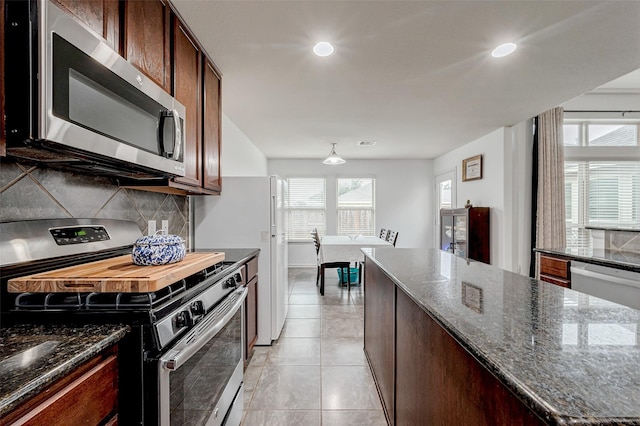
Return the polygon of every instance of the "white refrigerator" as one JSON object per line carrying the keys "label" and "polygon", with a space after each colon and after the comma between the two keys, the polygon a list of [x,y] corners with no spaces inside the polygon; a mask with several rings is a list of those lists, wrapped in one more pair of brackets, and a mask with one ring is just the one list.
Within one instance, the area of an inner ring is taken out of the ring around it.
{"label": "white refrigerator", "polygon": [[288,285],[288,254],[285,224],[285,203],[287,191],[287,181],[277,176],[266,177],[224,177],[223,190],[221,196],[193,197],[194,245],[195,249],[226,248],[260,248],[258,268],[258,337],[256,345],[269,345],[279,337],[287,314],[289,290]]}

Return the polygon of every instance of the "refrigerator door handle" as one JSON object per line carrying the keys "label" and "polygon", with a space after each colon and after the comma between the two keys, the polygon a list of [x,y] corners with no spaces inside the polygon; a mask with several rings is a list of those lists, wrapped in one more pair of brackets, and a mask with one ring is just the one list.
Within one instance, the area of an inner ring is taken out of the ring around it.
{"label": "refrigerator door handle", "polygon": [[276,219],[277,221],[276,214],[276,195],[272,195],[271,198],[271,235],[272,237],[276,237],[275,233],[276,227]]}

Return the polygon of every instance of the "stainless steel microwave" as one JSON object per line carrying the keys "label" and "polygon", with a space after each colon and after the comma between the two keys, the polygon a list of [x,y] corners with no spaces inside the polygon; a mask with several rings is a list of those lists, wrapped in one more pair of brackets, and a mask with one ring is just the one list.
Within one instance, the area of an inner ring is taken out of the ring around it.
{"label": "stainless steel microwave", "polygon": [[184,176],[184,140],[185,107],[153,82],[106,44],[105,40],[47,0],[11,1],[5,3],[5,130],[7,142],[7,155],[24,161],[103,175],[123,176],[142,179]]}

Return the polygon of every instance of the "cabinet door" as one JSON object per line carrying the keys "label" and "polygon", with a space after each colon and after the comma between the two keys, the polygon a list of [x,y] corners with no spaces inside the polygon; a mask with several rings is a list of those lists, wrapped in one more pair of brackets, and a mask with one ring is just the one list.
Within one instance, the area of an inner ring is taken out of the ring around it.
{"label": "cabinet door", "polygon": [[453,222],[453,215],[441,215],[441,226],[440,245],[440,249],[446,251],[453,252],[454,248],[453,243],[454,243]]}
{"label": "cabinet door", "polygon": [[220,166],[221,109],[221,92],[220,94],[221,82],[220,75],[209,60],[205,58],[204,71],[204,82],[203,141],[203,186],[209,190],[221,191]]}
{"label": "cabinet door", "polygon": [[130,0],[123,3],[125,8],[124,19],[124,57],[138,68],[147,76],[166,91],[171,93],[170,64],[170,7],[160,0]]}
{"label": "cabinet door", "polygon": [[119,4],[118,0],[52,0],[59,6],[80,21],[92,29],[106,40],[108,45],[120,54],[119,43],[119,19],[118,14],[119,8]]}
{"label": "cabinet door", "polygon": [[366,290],[365,294],[364,341],[364,348],[367,356],[383,403],[383,407],[389,424],[394,425],[395,401],[395,294],[395,285],[378,266],[365,258],[365,282]]}
{"label": "cabinet door", "polygon": [[174,37],[174,86],[176,99],[185,106],[186,119],[184,123],[184,145],[185,177],[175,178],[175,181],[189,185],[202,187],[201,166],[201,116],[200,95],[201,91],[200,76],[201,51],[179,19],[175,19]]}
{"label": "cabinet door", "polygon": [[258,336],[257,331],[257,288],[258,280],[257,277],[251,280],[247,286],[248,290],[246,301],[246,325],[245,356],[245,360],[247,360],[251,354],[256,340]]}

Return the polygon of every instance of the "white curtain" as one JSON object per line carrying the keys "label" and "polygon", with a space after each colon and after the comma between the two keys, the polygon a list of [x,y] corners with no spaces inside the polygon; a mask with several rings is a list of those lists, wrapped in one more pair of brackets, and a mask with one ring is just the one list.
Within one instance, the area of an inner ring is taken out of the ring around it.
{"label": "white curtain", "polygon": [[563,121],[563,108],[558,107],[538,115],[538,181],[536,217],[536,248],[563,248],[566,244],[565,194],[564,175]]}

